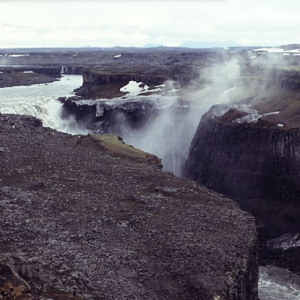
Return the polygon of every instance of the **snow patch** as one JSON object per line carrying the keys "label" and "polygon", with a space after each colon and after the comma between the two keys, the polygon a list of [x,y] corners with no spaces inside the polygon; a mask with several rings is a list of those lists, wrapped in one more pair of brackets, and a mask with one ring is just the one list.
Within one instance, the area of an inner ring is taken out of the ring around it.
{"label": "snow patch", "polygon": [[261,116],[263,116],[276,115],[280,113],[280,111],[276,111],[274,112],[266,113]]}
{"label": "snow patch", "polygon": [[142,82],[137,82],[132,80],[126,85],[119,90],[122,92],[129,93],[129,95],[137,95],[148,90],[149,88],[150,87],[146,85]]}
{"label": "snow patch", "polygon": [[119,55],[115,55],[114,58],[119,58],[123,55],[120,54]]}
{"label": "snow patch", "polygon": [[29,56],[29,54],[11,54],[7,56],[11,57],[22,57]]}
{"label": "snow patch", "polygon": [[300,49],[292,49],[294,50],[289,50],[285,52],[294,53],[300,53]]}
{"label": "snow patch", "polygon": [[252,51],[257,52],[261,52],[276,53],[281,53],[285,51],[281,48],[262,48],[260,49],[256,49]]}
{"label": "snow patch", "polygon": [[31,74],[35,72],[32,71],[23,71],[24,74]]}

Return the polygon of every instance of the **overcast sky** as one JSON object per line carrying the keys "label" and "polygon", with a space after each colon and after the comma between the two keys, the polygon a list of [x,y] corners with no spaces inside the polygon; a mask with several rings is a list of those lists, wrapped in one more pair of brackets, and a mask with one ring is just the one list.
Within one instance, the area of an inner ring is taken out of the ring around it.
{"label": "overcast sky", "polygon": [[115,0],[84,0],[80,1],[64,0],[51,1],[45,0],[28,1],[24,0],[0,0],[0,47],[70,47],[98,46],[102,47],[115,46],[142,46],[149,43],[162,44],[169,46],[175,46],[187,41],[235,41],[242,45],[279,45],[291,43],[300,43],[300,0],[192,0],[188,1],[158,0],[151,1],[145,0],[134,1],[126,0],[119,1]]}

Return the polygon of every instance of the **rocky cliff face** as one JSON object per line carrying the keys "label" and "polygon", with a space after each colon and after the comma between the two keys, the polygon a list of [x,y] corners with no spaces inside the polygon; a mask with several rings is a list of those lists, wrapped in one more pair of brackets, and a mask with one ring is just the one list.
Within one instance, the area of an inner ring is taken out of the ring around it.
{"label": "rocky cliff face", "polygon": [[257,244],[254,221],[250,215],[240,210],[234,202],[192,182],[161,171],[159,159],[125,145],[117,137],[105,136],[71,136],[41,127],[41,122],[35,118],[0,115],[0,205],[1,209],[0,264],[0,297],[7,299],[73,299],[148,299],[257,300],[257,270],[256,252]]}
{"label": "rocky cliff face", "polygon": [[240,118],[245,114],[232,110],[220,117],[211,115],[212,110],[203,116],[192,143],[189,156],[185,166],[184,175],[206,186],[233,198],[238,201],[242,208],[250,212],[255,216],[262,244],[261,252],[261,263],[274,264],[292,270],[300,275],[300,267],[298,262],[299,248],[296,244],[287,249],[268,247],[266,241],[272,239],[277,238],[286,233],[298,233],[300,224],[299,214],[300,210],[299,198],[300,194],[300,130],[295,128],[278,127],[277,124],[261,119],[252,124],[235,122],[236,118]]}
{"label": "rocky cliff face", "polygon": [[63,74],[74,75],[82,75],[83,71],[86,66],[82,65],[65,65],[67,66],[63,66],[61,67],[61,71]]}
{"label": "rocky cliff face", "polygon": [[231,119],[226,119],[227,114],[220,118],[210,118],[209,113],[202,118],[192,143],[189,158],[186,163],[185,172],[186,176],[194,179],[218,191],[231,196],[243,198],[261,198],[276,201],[298,204],[300,192],[299,182],[300,178],[300,129],[284,129],[274,126],[266,121],[260,120],[256,123],[252,124],[244,123],[241,124],[233,123]]}
{"label": "rocky cliff face", "polygon": [[29,85],[43,83],[49,83],[54,81],[61,76],[59,67],[48,67],[26,66],[19,66],[17,67],[0,67],[0,87],[7,87],[25,85]]}
{"label": "rocky cliff face", "polygon": [[265,82],[268,87],[274,87],[284,88],[291,91],[299,91],[300,89],[300,73],[298,69],[297,71],[292,68],[290,70],[286,70],[278,68],[274,68],[272,69],[264,69],[259,72],[261,72]]}
{"label": "rocky cliff face", "polygon": [[158,109],[151,100],[135,101],[124,101],[120,100],[115,102],[108,102],[93,100],[86,100],[76,97],[72,97],[70,98],[60,98],[60,101],[63,102],[63,110],[62,117],[67,118],[70,116],[74,117],[79,125],[83,128],[89,130],[93,133],[108,133],[121,134],[123,126],[133,129],[137,128],[141,129],[153,118],[157,115]]}
{"label": "rocky cliff face", "polygon": [[104,70],[96,68],[85,68],[82,73],[83,77],[83,84],[80,88],[76,90],[76,94],[85,98],[111,98],[116,97],[120,95],[120,87],[125,86],[128,82],[133,80],[138,82],[142,82],[148,85],[152,86],[159,85],[165,82],[168,77],[164,75],[160,74],[147,74],[132,72],[122,72],[122,70],[114,72],[110,70]]}

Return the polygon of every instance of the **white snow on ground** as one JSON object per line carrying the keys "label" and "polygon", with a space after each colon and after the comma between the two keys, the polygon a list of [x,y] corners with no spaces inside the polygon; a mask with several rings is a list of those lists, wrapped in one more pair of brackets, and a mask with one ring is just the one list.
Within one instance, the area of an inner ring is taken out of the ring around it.
{"label": "white snow on ground", "polygon": [[120,54],[119,55],[115,55],[114,58],[119,58],[123,55]]}
{"label": "white snow on ground", "polygon": [[165,86],[165,84],[162,85],[156,86],[155,87],[155,88],[147,90],[146,92],[151,92],[152,93],[157,92],[161,92]]}
{"label": "white snow on ground", "polygon": [[283,127],[284,125],[285,124],[278,123],[277,126],[279,127]]}
{"label": "white snow on ground", "polygon": [[20,57],[29,56],[29,54],[11,54],[7,56],[11,57]]}
{"label": "white snow on ground", "polygon": [[254,55],[256,56],[251,56],[250,59],[254,59],[258,56]]}
{"label": "white snow on ground", "polygon": [[266,113],[261,116],[263,116],[276,115],[280,113],[280,111],[276,111],[274,112]]}
{"label": "white snow on ground", "polygon": [[23,71],[24,74],[31,74],[35,72],[32,71]]}
{"label": "white snow on ground", "polygon": [[289,50],[285,52],[294,53],[299,53],[300,51],[300,49],[292,49],[294,50]]}
{"label": "white snow on ground", "polygon": [[134,95],[138,95],[143,92],[147,91],[149,88],[149,86],[143,84],[143,82],[137,82],[132,80],[125,86],[120,89],[121,92],[124,92],[129,93],[130,96]]}
{"label": "white snow on ground", "polygon": [[3,74],[3,72],[0,72],[0,74]]}
{"label": "white snow on ground", "polygon": [[252,51],[257,52],[267,52],[276,53],[283,52],[285,51],[281,48],[262,48],[260,49],[256,49]]}
{"label": "white snow on ground", "polygon": [[155,86],[157,88],[163,88],[167,85],[166,84],[163,84]]}
{"label": "white snow on ground", "polygon": [[260,115],[257,111],[257,113],[253,113],[245,116],[236,120],[237,123],[246,123],[244,122],[251,123],[256,123],[260,118],[265,116],[276,115],[280,113],[279,111],[275,111],[277,112],[272,112]]}
{"label": "white snow on ground", "polygon": [[[263,48],[259,49],[256,49],[252,51],[258,53],[258,52],[271,53],[279,53],[285,56],[291,55],[290,54],[295,56],[300,55],[300,49],[285,50],[281,48]],[[249,58],[254,58],[257,56],[253,56]]]}

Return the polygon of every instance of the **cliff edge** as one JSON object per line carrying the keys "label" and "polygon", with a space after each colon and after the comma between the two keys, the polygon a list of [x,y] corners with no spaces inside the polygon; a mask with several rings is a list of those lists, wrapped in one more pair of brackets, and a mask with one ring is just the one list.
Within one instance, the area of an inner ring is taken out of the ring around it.
{"label": "cliff edge", "polygon": [[144,153],[124,144],[121,140],[111,136],[71,136],[43,127],[40,121],[34,118],[0,114],[0,205],[1,209],[0,266],[0,294],[3,299],[73,299],[153,299],[256,300],[258,272],[256,253],[257,244],[254,220],[248,213],[241,211],[235,203],[191,181],[179,178],[161,171],[160,161],[152,155]]}

